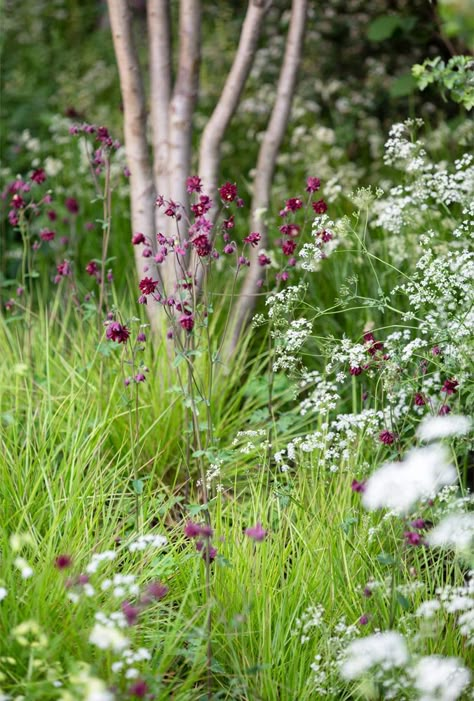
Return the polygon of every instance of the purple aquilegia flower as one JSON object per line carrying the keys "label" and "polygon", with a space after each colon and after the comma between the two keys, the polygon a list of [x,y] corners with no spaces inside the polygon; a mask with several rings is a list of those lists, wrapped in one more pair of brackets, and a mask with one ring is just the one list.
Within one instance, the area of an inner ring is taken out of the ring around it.
{"label": "purple aquilegia flower", "polygon": [[306,183],[307,181],[306,191],[310,193],[313,193],[319,190],[321,183],[319,178],[313,177],[308,177]]}
{"label": "purple aquilegia flower", "polygon": [[390,431],[386,429],[379,434],[379,440],[386,445],[390,445],[394,443],[395,439],[395,434]]}
{"label": "purple aquilegia flower", "polygon": [[237,186],[227,181],[224,185],[219,188],[219,194],[221,198],[224,202],[230,202],[234,201],[237,196]]}
{"label": "purple aquilegia flower", "polygon": [[355,479],[353,479],[351,485],[351,490],[357,493],[363,493],[365,490],[366,486],[366,482],[364,481],[359,481]]}
{"label": "purple aquilegia flower", "polygon": [[256,542],[260,542],[264,540],[268,532],[263,528],[261,523],[257,522],[255,526],[247,528],[245,531],[245,535]]}
{"label": "purple aquilegia flower", "polygon": [[244,238],[244,242],[248,243],[252,246],[254,247],[258,245],[258,243],[261,239],[261,234],[257,232],[253,232]]}
{"label": "purple aquilegia flower", "polygon": [[139,287],[142,293],[146,295],[150,295],[150,294],[154,293],[159,284],[159,282],[152,279],[153,278],[145,277],[139,283]]}
{"label": "purple aquilegia flower", "polygon": [[121,324],[118,322],[112,322],[107,326],[106,335],[107,339],[112,340],[118,343],[126,343],[130,335],[130,332],[126,326]]}
{"label": "purple aquilegia flower", "polygon": [[442,387],[441,392],[443,392],[447,394],[447,395],[451,395],[455,393],[457,390],[459,383],[456,379],[452,378],[454,379],[447,379],[444,383]]}
{"label": "purple aquilegia flower", "polygon": [[312,203],[312,207],[313,209],[316,214],[323,214],[327,211],[328,207],[325,201],[322,199]]}
{"label": "purple aquilegia flower", "polygon": [[194,192],[201,193],[202,189],[202,184],[200,176],[189,176],[186,181],[186,188],[188,193],[190,194]]}
{"label": "purple aquilegia flower", "polygon": [[55,562],[55,566],[58,570],[62,570],[66,569],[70,567],[72,563],[72,559],[69,555],[65,554],[61,554],[56,557]]}
{"label": "purple aquilegia flower", "polygon": [[136,681],[129,687],[128,692],[129,696],[137,698],[144,698],[148,694],[149,688],[147,684],[144,680],[140,679]]}
{"label": "purple aquilegia flower", "polygon": [[138,233],[133,234],[131,241],[133,245],[138,245],[142,243],[145,243],[146,241],[144,234],[140,232],[136,232]]}

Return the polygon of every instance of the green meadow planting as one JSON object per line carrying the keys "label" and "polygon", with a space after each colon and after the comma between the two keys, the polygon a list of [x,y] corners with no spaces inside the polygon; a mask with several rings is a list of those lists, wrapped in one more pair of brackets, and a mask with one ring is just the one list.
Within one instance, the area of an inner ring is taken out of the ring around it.
{"label": "green meadow planting", "polygon": [[[474,450],[473,437],[474,216],[473,21],[463,3],[328,2],[325,8],[306,0],[229,3],[46,0],[29,9],[6,2],[2,118],[0,316],[0,701],[121,701],[137,699],[181,701],[276,701],[349,700],[464,701],[474,698]],[[19,47],[16,62],[9,53],[15,38]]]}

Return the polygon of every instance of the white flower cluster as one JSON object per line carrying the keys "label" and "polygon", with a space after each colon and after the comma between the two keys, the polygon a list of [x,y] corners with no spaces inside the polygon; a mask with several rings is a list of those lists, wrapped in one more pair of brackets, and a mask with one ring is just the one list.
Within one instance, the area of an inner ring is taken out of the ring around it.
{"label": "white flower cluster", "polygon": [[143,551],[149,547],[152,548],[160,548],[166,545],[168,541],[166,537],[161,535],[151,534],[144,534],[139,536],[134,540],[130,542],[127,549],[131,552]]}
{"label": "white flower cluster", "polygon": [[445,446],[438,444],[433,444],[426,447],[411,450],[402,462],[387,463],[368,478],[362,498],[362,502],[367,509],[372,510],[383,508],[388,508],[400,514],[407,514],[418,501],[427,499],[438,492],[443,486],[454,483],[458,477],[456,471],[449,461],[449,456]]}
{"label": "white flower cluster", "polygon": [[412,689],[416,692],[419,701],[457,701],[470,683],[471,675],[461,661],[455,658],[432,655],[419,658],[411,657],[404,637],[395,631],[386,631],[353,641],[347,648],[345,657],[340,668],[342,677],[349,681],[370,677],[371,682],[383,690],[383,698],[406,698],[406,694]]}
{"label": "white flower cluster", "polygon": [[474,646],[474,571],[471,571],[466,582],[463,586],[454,586],[448,585],[436,589],[436,598],[425,601],[419,606],[416,612],[416,616],[423,620],[429,637],[434,626],[435,630],[438,617],[444,623],[446,616],[453,616],[460,633],[464,638],[466,646]]}
{"label": "white flower cluster", "polygon": [[283,449],[275,453],[274,458],[279,465],[282,472],[289,471],[287,460],[298,462],[298,451],[310,454],[317,452],[318,465],[332,472],[351,468],[353,464],[354,453],[359,443],[368,438],[375,438],[384,424],[385,418],[384,412],[371,409],[366,409],[359,413],[353,414],[340,414],[332,421],[322,423],[319,430],[304,436],[296,437]]}
{"label": "white flower cluster", "polygon": [[304,344],[311,333],[312,329],[312,322],[302,317],[290,322],[288,327],[284,330],[277,328],[270,333],[275,340],[275,355],[273,363],[273,372],[281,371],[288,372],[295,369],[299,362],[296,354],[301,351]]}
{"label": "white flower cluster", "polygon": [[250,454],[255,451],[266,452],[271,446],[267,439],[267,429],[259,429],[253,430],[249,430],[239,431],[233,441],[231,446],[235,447],[239,446],[239,452],[243,454]]}
{"label": "white flower cluster", "polygon": [[268,317],[273,320],[282,319],[287,319],[288,315],[292,312],[294,308],[303,298],[306,290],[306,285],[302,283],[298,285],[289,286],[278,292],[274,292],[269,295],[266,300],[265,303],[268,308]]}
{"label": "white flower cluster", "polygon": [[314,628],[320,628],[323,624],[324,609],[322,605],[312,605],[307,608],[295,622],[295,628],[292,634],[300,636],[300,642],[303,644],[307,642],[311,639],[311,633]]}
{"label": "white flower cluster", "polygon": [[140,589],[136,582],[136,577],[133,575],[128,575],[116,574],[111,578],[103,580],[101,584],[101,590],[104,591],[112,590],[113,596],[122,599],[126,597],[138,595]]}
{"label": "white flower cluster", "polygon": [[[212,463],[207,471],[206,470],[205,481],[206,489],[211,490],[213,485],[221,476],[221,470],[223,463],[223,459],[217,459],[215,463]],[[219,493],[223,491],[224,487],[222,483],[218,482],[215,486],[216,491]],[[202,480],[198,479],[196,483],[198,487],[202,486]]]}
{"label": "white flower cluster", "polygon": [[113,561],[116,557],[116,552],[110,550],[99,553],[93,554],[89,563],[86,567],[86,573],[91,574],[96,573],[102,563],[107,562]]}

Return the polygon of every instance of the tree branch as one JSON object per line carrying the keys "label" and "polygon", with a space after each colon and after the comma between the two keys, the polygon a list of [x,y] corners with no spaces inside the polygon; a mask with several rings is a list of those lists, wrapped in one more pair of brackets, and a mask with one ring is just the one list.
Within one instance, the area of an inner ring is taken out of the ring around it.
{"label": "tree branch", "polygon": [[263,21],[272,2],[263,3],[259,0],[250,0],[242,28],[238,47],[223,89],[216,106],[202,134],[199,159],[199,174],[202,178],[204,192],[213,197],[217,188],[218,172],[220,160],[220,148],[226,130],[237,108],[240,97],[254,60]]}
{"label": "tree branch", "polygon": [[188,196],[186,189],[186,179],[190,174],[191,163],[192,123],[193,112],[198,93],[201,37],[201,9],[199,0],[181,0],[180,7],[179,36],[180,40],[177,77],[170,105],[169,118],[169,149],[168,156],[169,160],[170,178],[169,185],[171,198],[175,201],[181,203],[187,210]]}
{"label": "tree branch", "polygon": [[[284,56],[279,78],[276,97],[269,123],[260,147],[255,176],[252,203],[252,230],[257,230],[261,235],[261,247],[266,248],[268,241],[268,231],[263,219],[257,218],[258,210],[268,210],[270,202],[271,185],[274,173],[277,155],[283,139],[289,117],[296,84],[298,66],[300,61],[303,42],[307,8],[307,0],[292,0],[292,9]],[[251,264],[234,310],[232,325],[232,334],[226,348],[226,355],[232,355],[237,346],[240,335],[254,309],[261,270],[258,265],[258,249],[252,249],[250,253]]]}
{"label": "tree branch", "polygon": [[[133,38],[131,16],[126,0],[108,0],[108,8],[115,52],[119,73],[124,113],[124,132],[127,160],[130,171],[131,210],[132,228],[134,232],[141,232],[152,241],[154,237],[154,206],[155,194],[146,134],[146,111],[140,66]],[[143,259],[141,247],[135,246],[134,251],[137,271],[140,278],[146,273],[145,268],[155,268],[151,258]],[[156,321],[156,314],[147,307],[151,322]],[[156,273],[155,269],[147,274]]]}

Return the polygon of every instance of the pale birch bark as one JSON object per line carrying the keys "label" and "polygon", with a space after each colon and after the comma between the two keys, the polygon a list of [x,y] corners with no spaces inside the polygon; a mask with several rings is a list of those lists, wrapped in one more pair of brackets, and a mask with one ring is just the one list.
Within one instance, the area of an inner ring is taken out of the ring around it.
{"label": "pale birch bark", "polygon": [[[147,7],[147,17],[149,48],[150,93],[151,109],[150,107],[153,151],[153,166],[155,187],[157,194],[169,197],[169,164],[168,157],[169,125],[169,115],[172,85],[171,37],[170,14],[170,0],[149,0]],[[157,217],[157,229],[162,230],[161,223]],[[156,207],[157,214],[161,211]]]}
{"label": "pale birch bark", "polygon": [[[124,113],[124,135],[128,166],[130,170],[131,220],[133,233],[140,232],[153,241],[154,235],[154,207],[155,195],[152,171],[146,135],[146,110],[142,80],[138,58],[133,38],[131,16],[126,0],[108,0],[108,8],[115,52],[118,66]],[[134,246],[134,252],[137,271],[141,279],[145,274],[155,277],[156,268],[152,258],[142,258],[142,246]],[[151,323],[155,326],[157,317],[154,305],[150,304],[147,309]]]}
{"label": "pale birch bark", "polygon": [[[259,211],[269,209],[271,186],[278,152],[281,145],[288,122],[297,79],[297,73],[301,56],[307,9],[307,0],[293,0],[290,23],[287,36],[284,58],[280,72],[276,96],[269,123],[260,148],[253,187],[252,209],[252,230],[261,233],[261,249],[268,245],[268,231],[263,217],[258,216]],[[232,331],[225,350],[227,357],[232,355],[237,347],[239,338],[255,307],[258,290],[258,281],[262,274],[262,270],[258,265],[258,249],[252,249],[249,256],[251,264],[236,303],[231,324]]]}
{"label": "pale birch bark", "polygon": [[204,192],[215,198],[218,182],[218,173],[220,162],[220,153],[222,141],[226,130],[237,108],[239,100],[254,61],[258,41],[265,16],[272,1],[250,0],[242,28],[239,43],[233,63],[216,106],[201,136],[198,173],[202,179]]}
{"label": "pale birch bark", "polygon": [[201,9],[199,0],[181,0],[180,5],[179,32],[179,51],[177,76],[170,104],[169,115],[169,148],[168,152],[170,177],[169,182],[169,194],[174,201],[183,205],[187,211],[188,201],[188,194],[186,190],[186,179],[191,173],[192,119],[198,91],[201,37]]}

